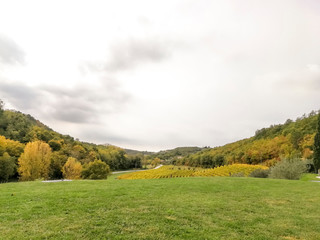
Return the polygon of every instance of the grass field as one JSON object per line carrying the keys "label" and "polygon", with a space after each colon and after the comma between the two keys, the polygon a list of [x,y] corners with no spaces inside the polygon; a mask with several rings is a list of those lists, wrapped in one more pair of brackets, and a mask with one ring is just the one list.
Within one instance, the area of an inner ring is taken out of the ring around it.
{"label": "grass field", "polygon": [[0,239],[178,239],[291,239],[320,239],[320,183],[315,182],[248,178],[211,177],[138,180],[117,180],[113,176],[105,181],[78,181],[53,183],[29,182],[0,184]]}

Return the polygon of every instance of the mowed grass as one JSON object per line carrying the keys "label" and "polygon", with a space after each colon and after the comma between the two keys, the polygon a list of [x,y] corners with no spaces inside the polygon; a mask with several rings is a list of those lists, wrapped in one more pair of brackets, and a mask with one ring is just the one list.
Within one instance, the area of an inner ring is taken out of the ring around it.
{"label": "mowed grass", "polygon": [[78,181],[53,183],[29,182],[0,184],[0,239],[177,239],[309,239],[320,239],[320,183],[299,181],[247,178],[211,177],[138,180],[116,180],[114,176],[107,180],[97,181]]}

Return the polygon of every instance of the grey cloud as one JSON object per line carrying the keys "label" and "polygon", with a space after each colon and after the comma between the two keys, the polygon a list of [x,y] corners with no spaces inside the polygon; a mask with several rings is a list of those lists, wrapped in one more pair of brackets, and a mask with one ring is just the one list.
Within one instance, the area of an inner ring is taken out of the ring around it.
{"label": "grey cloud", "polygon": [[131,69],[137,67],[142,63],[154,62],[158,62],[163,60],[169,57],[171,52],[170,47],[171,45],[169,41],[165,41],[154,39],[139,40],[135,39],[130,39],[130,40],[119,42],[113,45],[110,49],[109,55],[108,59],[104,62],[87,62],[80,65],[80,70],[82,73],[102,71],[103,72],[115,72],[123,70]]}
{"label": "grey cloud", "polygon": [[50,109],[48,112],[49,115],[57,120],[68,122],[77,123],[85,123],[94,121],[95,118],[97,118],[97,112],[94,106],[90,107],[88,102],[84,101],[83,99],[75,98],[70,97],[66,95],[60,95],[53,92],[47,92],[52,95],[54,99],[50,105]]}
{"label": "grey cloud", "polygon": [[119,88],[104,86],[100,88],[87,86],[88,87],[81,86],[71,89],[43,87],[43,88],[48,94],[52,96],[53,101],[50,105],[51,109],[49,114],[58,120],[77,123],[99,123],[99,114],[112,114],[121,110],[124,105],[130,100],[130,95],[126,93]]}
{"label": "grey cloud", "polygon": [[20,109],[23,109],[28,110],[33,108],[38,105],[41,100],[42,92],[23,84],[16,82],[9,82],[2,79],[1,78],[0,87],[0,94],[5,98],[2,100],[7,100],[15,106]]}
{"label": "grey cloud", "polygon": [[81,139],[85,139],[87,141],[99,142],[101,144],[114,144],[119,146],[127,144],[138,144],[143,143],[143,142],[137,139],[130,138],[117,135],[109,131],[104,129],[100,129],[98,132],[96,128],[89,126],[83,130],[79,136]]}
{"label": "grey cloud", "polygon": [[28,86],[23,83],[19,82],[0,81],[0,95],[3,100],[7,101],[17,109],[24,111],[31,111],[44,118],[52,118],[61,121],[75,123],[98,123],[101,114],[112,114],[120,111],[130,100],[130,95],[125,92],[119,87],[112,87],[104,86],[100,87],[82,86],[75,87],[71,89],[67,89],[62,87],[38,86],[37,88]]}
{"label": "grey cloud", "polygon": [[21,48],[11,39],[3,35],[0,35],[0,62],[7,64],[17,64],[15,63],[24,64],[25,62],[25,54]]}
{"label": "grey cloud", "polygon": [[161,60],[168,56],[168,49],[160,41],[152,40],[143,41],[131,40],[131,41],[118,44],[112,48],[112,56],[111,61],[107,63],[106,70],[116,71],[130,68],[134,67],[141,62],[156,62]]}
{"label": "grey cloud", "polygon": [[86,111],[80,108],[78,108],[74,106],[70,107],[65,107],[60,109],[58,108],[55,109],[54,113],[54,117],[58,119],[66,122],[79,123],[85,123],[91,121],[94,116],[93,111]]}

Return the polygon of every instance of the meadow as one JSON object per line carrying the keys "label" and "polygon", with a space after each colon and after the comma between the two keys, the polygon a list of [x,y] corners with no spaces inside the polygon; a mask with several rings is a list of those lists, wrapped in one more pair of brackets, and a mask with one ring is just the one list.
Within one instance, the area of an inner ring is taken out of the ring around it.
{"label": "meadow", "polygon": [[[320,227],[319,221],[320,209],[320,183],[316,182],[236,177],[202,177],[135,180],[118,180],[115,175],[106,180],[80,180],[68,182],[46,183],[38,181],[0,184],[0,239],[179,239],[299,239],[319,239]],[[305,180],[311,177],[306,175]]]}

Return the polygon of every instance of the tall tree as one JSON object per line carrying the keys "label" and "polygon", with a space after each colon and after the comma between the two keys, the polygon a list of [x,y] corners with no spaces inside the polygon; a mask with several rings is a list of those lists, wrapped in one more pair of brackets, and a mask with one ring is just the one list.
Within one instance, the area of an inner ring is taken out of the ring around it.
{"label": "tall tree", "polygon": [[63,167],[62,169],[63,177],[67,179],[80,179],[81,177],[82,167],[81,163],[76,160],[75,158],[71,157],[69,157],[67,161]]}
{"label": "tall tree", "polygon": [[317,131],[314,140],[314,160],[313,158],[315,170],[317,173],[320,168],[320,112],[318,116],[317,127]]}
{"label": "tall tree", "polygon": [[11,177],[15,172],[16,166],[14,158],[10,156],[6,151],[3,155],[4,156],[0,156],[0,182],[3,181],[8,181],[9,177]]}
{"label": "tall tree", "polygon": [[48,144],[41,141],[36,141],[34,142],[29,142],[26,146],[23,153],[18,160],[19,166],[18,172],[19,172],[22,181],[34,180],[39,178],[43,178],[47,179],[48,177],[50,164],[51,150],[50,146]]}

